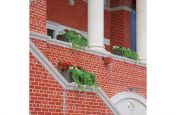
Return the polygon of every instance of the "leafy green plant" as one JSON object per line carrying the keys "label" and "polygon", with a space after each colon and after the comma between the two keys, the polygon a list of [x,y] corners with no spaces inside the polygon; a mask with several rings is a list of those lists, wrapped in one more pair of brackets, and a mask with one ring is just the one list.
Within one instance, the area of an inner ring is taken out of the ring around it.
{"label": "leafy green plant", "polygon": [[94,74],[91,73],[84,70],[80,69],[76,67],[75,68],[70,70],[71,74],[72,72],[72,77],[75,82],[77,83],[77,87],[82,91],[85,91],[84,86],[84,85],[93,89],[96,89],[98,85],[97,84],[96,78]]}
{"label": "leafy green plant", "polygon": [[111,49],[119,51],[122,53],[122,56],[132,59],[137,60],[139,59],[138,54],[134,51],[128,48],[117,46],[113,46],[113,48]]}
{"label": "leafy green plant", "polygon": [[67,29],[59,33],[59,35],[63,35],[68,38],[69,42],[73,43],[72,44],[72,47],[78,49],[85,49],[88,45],[88,41],[86,37],[77,32],[73,30],[67,30]]}

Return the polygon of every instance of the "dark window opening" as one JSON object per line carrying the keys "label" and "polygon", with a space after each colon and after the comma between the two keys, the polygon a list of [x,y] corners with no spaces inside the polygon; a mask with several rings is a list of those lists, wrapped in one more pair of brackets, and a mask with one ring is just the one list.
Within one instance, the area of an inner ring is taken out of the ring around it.
{"label": "dark window opening", "polygon": [[136,0],[133,0],[132,3],[132,9],[135,10],[136,10]]}
{"label": "dark window opening", "polygon": [[133,10],[131,12],[131,25],[130,26],[131,30],[130,28],[131,32],[130,30],[131,38],[131,50],[136,51],[136,12],[137,11]]}
{"label": "dark window opening", "polygon": [[50,29],[47,29],[47,35],[51,37],[52,38],[54,38],[53,33],[54,35],[54,30]]}

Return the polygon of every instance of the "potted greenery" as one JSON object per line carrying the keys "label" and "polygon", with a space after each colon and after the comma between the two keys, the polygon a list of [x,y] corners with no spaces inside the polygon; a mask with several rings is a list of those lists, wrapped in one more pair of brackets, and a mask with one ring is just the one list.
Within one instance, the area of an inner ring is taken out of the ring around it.
{"label": "potted greenery", "polygon": [[92,89],[96,89],[98,85],[97,86],[96,76],[94,74],[87,71],[81,67],[79,66],[75,66],[75,68],[72,64],[65,62],[63,63],[59,61],[58,64],[58,69],[59,71],[63,76],[69,83],[76,82],[78,89],[82,90],[80,91],[85,91],[85,87],[88,87]]}
{"label": "potted greenery", "polygon": [[93,74],[85,70],[78,67],[76,67],[70,70],[72,77],[74,81],[75,83],[76,81],[77,86],[81,91],[85,91],[84,87],[88,87],[94,89],[96,89],[98,85],[97,86],[96,76]]}
{"label": "potted greenery", "polygon": [[[134,51],[128,48],[117,46],[113,46],[112,50],[118,52],[120,52],[120,55],[131,59],[138,60],[139,58],[138,59],[138,54]],[[114,54],[119,55],[118,53],[111,52]]]}
{"label": "potted greenery", "polygon": [[117,46],[113,46],[112,51],[113,54],[117,55],[122,56],[122,53],[123,47]]}
{"label": "potted greenery", "polygon": [[83,49],[87,48],[88,44],[88,41],[86,37],[77,32],[73,30],[69,30],[65,29],[64,31],[58,33],[60,34],[57,35],[57,39],[60,40],[68,42],[71,42],[72,43],[72,47],[78,49]]}
{"label": "potted greenery", "polygon": [[71,83],[73,82],[73,79],[69,70],[73,67],[72,66],[70,63],[68,63],[64,62],[66,63],[58,62],[58,69],[59,71],[68,82]]}
{"label": "potted greenery", "polygon": [[58,35],[56,37],[57,40],[66,41],[64,42],[69,42],[69,41],[66,35],[66,31],[67,32],[69,31],[66,29],[58,33]]}

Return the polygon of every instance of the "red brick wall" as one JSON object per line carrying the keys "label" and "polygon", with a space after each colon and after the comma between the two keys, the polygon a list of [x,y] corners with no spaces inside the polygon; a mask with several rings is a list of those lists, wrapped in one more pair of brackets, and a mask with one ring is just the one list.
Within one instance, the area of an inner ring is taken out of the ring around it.
{"label": "red brick wall", "polygon": [[40,40],[33,39],[32,41],[33,41],[36,45],[44,54],[52,64],[56,67],[58,60],[65,61],[67,61],[73,64],[79,65],[83,67],[87,70],[96,74],[98,80],[100,85],[102,88],[110,98],[118,93],[122,92],[123,91],[128,91],[128,88],[133,87],[137,88],[136,92],[145,97],[146,97],[146,67],[144,67],[132,64],[117,60],[114,60],[112,65],[109,67],[105,66],[103,60],[102,62],[102,57],[95,55],[87,53],[76,51],[73,50],[68,48],[64,48],[60,46],[54,45],[52,45]]}
{"label": "red brick wall", "polygon": [[124,6],[126,6],[131,8],[131,7],[133,0],[110,0],[110,7]]}
{"label": "red brick wall", "polygon": [[116,10],[118,11],[113,11],[111,12],[110,25],[110,31],[111,29],[110,36],[110,42],[111,40],[110,44],[112,45],[110,45],[112,49],[113,44],[114,45],[117,45],[127,47],[125,48],[130,48],[130,12],[125,10]]}
{"label": "red brick wall", "polygon": [[46,0],[33,0],[30,5],[30,31],[36,32],[44,34],[46,34]]}
{"label": "red brick wall", "polygon": [[[99,84],[106,93],[110,98],[115,95],[119,93],[124,91],[128,91],[128,88],[133,87],[137,89],[136,92],[146,97],[146,67],[144,67],[116,60],[115,59],[110,67],[105,66],[102,60],[102,57],[95,55],[77,51],[68,48],[64,48],[60,46],[52,45],[40,40],[32,39],[35,44],[54,66],[56,67],[58,60],[71,62],[72,64],[76,64],[82,66],[87,70],[96,74]],[[46,0],[36,0],[31,2],[30,9],[30,31],[34,31],[39,33],[46,34],[46,18],[53,21],[84,31],[87,31],[87,7],[86,3],[81,0],[75,0],[76,3],[75,6],[69,6],[66,0],[47,0],[47,18],[46,15]],[[63,114],[63,88],[58,84],[41,64],[37,61],[35,57],[30,54],[30,111],[32,115],[48,115]],[[85,93],[77,91],[67,91],[67,100],[68,108],[67,115],[72,112],[72,115],[93,114],[103,115],[106,114],[111,115],[111,112],[98,96],[94,93]],[[111,45],[123,45],[129,48],[129,27],[129,12],[121,10],[122,11],[115,11],[110,14],[108,11],[105,11],[105,37],[111,38]],[[107,50],[111,47],[106,46]]]}
{"label": "red brick wall", "polygon": [[68,0],[47,0],[47,19],[53,21],[67,26],[67,25],[73,28],[75,28],[79,30],[86,31],[87,31],[87,3],[82,1],[83,0],[75,0],[75,5],[73,5],[73,6],[68,3]]}
{"label": "red brick wall", "polygon": [[[57,82],[47,71],[34,56],[30,53],[30,109],[31,115],[63,115],[64,111],[63,112],[64,93],[64,89]],[[102,115],[108,114],[106,115],[113,115],[111,111],[100,98],[99,96],[98,96],[94,93],[75,91],[66,90],[67,97],[66,100],[67,107],[66,115],[89,115],[93,114]]]}
{"label": "red brick wall", "polygon": [[111,45],[105,45],[106,52],[107,51],[111,52],[109,51],[111,51],[110,46]]}
{"label": "red brick wall", "polygon": [[[82,0],[75,0],[75,5],[69,5],[68,0],[47,0],[47,20],[50,20],[61,24],[67,26],[83,31],[88,31],[88,9],[87,2],[85,2]],[[110,15],[109,11],[105,11],[104,15],[105,17],[104,21],[105,33],[105,37],[108,38],[109,38],[109,21]]]}
{"label": "red brick wall", "polygon": [[[64,25],[69,26],[76,29],[83,31],[87,31],[87,21],[88,16],[87,12],[87,2],[85,2],[81,0],[76,0],[74,6],[69,5],[67,0],[63,0],[61,1],[57,0],[53,0],[51,1],[47,1],[47,19]],[[106,45],[106,50],[109,51],[113,46],[114,45],[118,45],[130,48],[130,12],[125,10],[113,11],[112,12],[105,10],[104,17],[105,17],[104,26],[104,34],[106,38],[110,38],[111,42],[110,47],[109,46],[107,47]],[[111,1],[112,3],[117,4],[119,5],[117,6],[124,5],[131,5],[131,1],[119,1],[115,2]]]}
{"label": "red brick wall", "polygon": [[[46,0],[36,0],[31,2],[30,9],[30,31],[38,32],[39,33],[46,34],[46,18],[49,20],[57,22],[70,27],[78,29],[78,30],[87,31],[87,3],[82,1],[83,0],[76,0],[74,6],[69,5],[67,0],[48,0],[47,3],[47,7],[46,4]],[[109,51],[112,47],[114,45],[120,45],[125,47],[130,48],[130,12],[123,10],[110,12],[106,10],[104,15],[105,17],[105,23],[104,21],[105,28],[104,33],[106,38],[110,38],[111,41],[110,48],[106,46],[107,50]],[[122,2],[118,1],[117,3],[121,5],[128,5],[126,4],[128,3],[124,1]],[[132,4],[129,0],[128,4]],[[114,4],[116,4],[115,1]]]}
{"label": "red brick wall", "polygon": [[[110,49],[115,45],[123,46],[124,47],[129,48],[131,47],[130,30],[130,12],[125,10],[119,10],[117,11],[112,11],[110,15],[110,39],[111,43],[110,45]],[[135,1],[136,0],[110,0],[110,7],[113,7],[126,6],[130,8],[134,5]]]}
{"label": "red brick wall", "polygon": [[106,10],[104,10],[104,36],[109,39],[110,39],[110,11]]}

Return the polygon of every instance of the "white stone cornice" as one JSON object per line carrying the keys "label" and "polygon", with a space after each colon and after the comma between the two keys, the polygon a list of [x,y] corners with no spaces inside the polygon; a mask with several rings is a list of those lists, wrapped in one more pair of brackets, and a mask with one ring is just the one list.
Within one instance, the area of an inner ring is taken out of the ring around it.
{"label": "white stone cornice", "polygon": [[108,8],[107,10],[111,11],[124,10],[131,12],[132,10],[132,9],[126,6],[117,6],[119,7]]}

